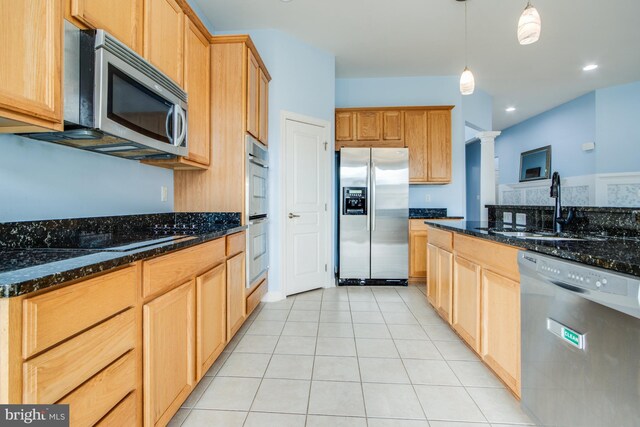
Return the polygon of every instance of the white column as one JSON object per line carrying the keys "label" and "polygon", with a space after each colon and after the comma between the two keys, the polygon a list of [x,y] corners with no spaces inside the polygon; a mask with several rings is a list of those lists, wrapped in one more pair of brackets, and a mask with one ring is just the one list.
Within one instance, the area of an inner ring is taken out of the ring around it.
{"label": "white column", "polygon": [[496,203],[496,195],[495,156],[495,138],[502,133],[499,131],[484,131],[477,134],[481,144],[480,181],[480,191],[481,221],[488,221],[488,211],[484,205]]}

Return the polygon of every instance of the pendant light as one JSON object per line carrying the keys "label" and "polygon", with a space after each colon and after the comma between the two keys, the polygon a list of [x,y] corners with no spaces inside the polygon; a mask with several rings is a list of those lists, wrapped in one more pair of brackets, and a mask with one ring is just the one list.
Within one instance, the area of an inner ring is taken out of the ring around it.
{"label": "pendant light", "polygon": [[467,0],[461,0],[465,2],[465,67],[460,79],[460,91],[462,95],[469,95],[473,94],[475,87],[475,80],[473,74],[469,69],[467,65],[467,48],[468,44],[467,29]]}
{"label": "pendant light", "polygon": [[529,0],[519,19],[517,33],[518,40],[521,45],[528,45],[536,42],[539,40],[541,31],[541,18],[536,8],[531,5]]}

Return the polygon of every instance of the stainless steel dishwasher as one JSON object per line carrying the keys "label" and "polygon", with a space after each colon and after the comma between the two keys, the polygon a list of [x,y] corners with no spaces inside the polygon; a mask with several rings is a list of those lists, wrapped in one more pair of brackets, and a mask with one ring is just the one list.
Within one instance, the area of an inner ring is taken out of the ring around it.
{"label": "stainless steel dishwasher", "polygon": [[640,419],[640,279],[547,256],[525,251],[519,253],[521,284],[522,368],[521,402],[525,411],[541,426],[569,427],[639,426]]}

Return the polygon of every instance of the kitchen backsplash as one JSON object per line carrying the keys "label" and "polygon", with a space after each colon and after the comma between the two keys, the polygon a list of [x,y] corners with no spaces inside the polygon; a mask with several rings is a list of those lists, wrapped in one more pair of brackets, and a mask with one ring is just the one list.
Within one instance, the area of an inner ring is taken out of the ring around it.
{"label": "kitchen backsplash", "polygon": [[[598,207],[575,206],[576,212],[576,218],[565,230],[571,232],[584,232],[628,236],[640,236],[640,209],[632,208]],[[543,229],[552,230],[554,206],[494,205],[487,205],[489,222],[494,223],[496,227],[516,227],[516,214],[526,214],[526,227],[533,229]],[[504,213],[511,213],[512,222],[504,223]],[[565,206],[562,210],[565,217],[567,216],[570,206]]]}
{"label": "kitchen backsplash", "polygon": [[[623,207],[640,207],[640,173],[634,172],[627,173],[602,174],[566,177],[562,177],[562,203],[569,206],[600,206]],[[553,206],[554,202],[549,195],[550,179],[531,182],[498,185],[498,202],[503,205]]]}

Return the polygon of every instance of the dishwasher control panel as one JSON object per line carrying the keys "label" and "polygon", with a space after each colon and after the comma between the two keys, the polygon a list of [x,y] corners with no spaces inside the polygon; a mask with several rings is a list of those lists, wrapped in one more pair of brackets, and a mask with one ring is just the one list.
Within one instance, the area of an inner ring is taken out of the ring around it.
{"label": "dishwasher control panel", "polygon": [[519,262],[521,277],[521,281],[536,278],[570,292],[582,295],[586,298],[636,317],[640,318],[640,279],[606,270],[527,251],[521,251],[519,258]]}

